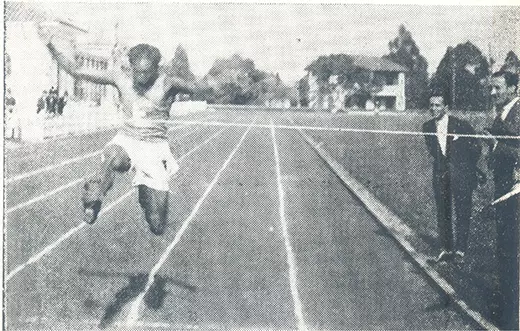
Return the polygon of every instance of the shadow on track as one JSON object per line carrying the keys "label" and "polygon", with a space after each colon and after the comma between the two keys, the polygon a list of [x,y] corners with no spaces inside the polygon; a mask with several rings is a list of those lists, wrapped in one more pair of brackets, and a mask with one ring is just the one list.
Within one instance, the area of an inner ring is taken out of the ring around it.
{"label": "shadow on track", "polygon": [[[128,284],[122,288],[115,294],[115,298],[106,308],[98,327],[102,329],[109,327],[122,310],[124,306],[141,293],[145,288],[148,278],[148,274],[142,273],[135,274],[125,273],[112,273],[100,271],[92,271],[83,269],[79,269],[78,274],[82,275],[106,278],[115,277],[119,277],[128,278]],[[170,277],[165,277],[157,275],[151,287],[144,298],[145,305],[150,309],[157,310],[161,308],[164,302],[164,299],[168,293],[165,289],[166,284],[169,283],[192,292],[197,292],[197,287],[180,280],[174,279]],[[92,306],[91,300],[87,300],[85,303],[86,306]]]}

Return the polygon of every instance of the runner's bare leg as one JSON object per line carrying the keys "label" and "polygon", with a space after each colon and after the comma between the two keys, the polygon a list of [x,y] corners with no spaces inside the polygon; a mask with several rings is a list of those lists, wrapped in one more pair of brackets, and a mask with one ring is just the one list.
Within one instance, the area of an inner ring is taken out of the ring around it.
{"label": "runner's bare leg", "polygon": [[162,191],[150,188],[144,185],[138,185],[139,198],[139,202],[144,212],[146,220],[152,233],[156,235],[162,235],[165,229],[168,215],[168,205],[169,191]]}
{"label": "runner's bare leg", "polygon": [[116,172],[125,172],[129,170],[131,165],[129,156],[122,147],[115,145],[110,145],[105,148],[103,154],[104,157],[97,173],[85,182],[83,190],[82,200],[84,211],[84,221],[90,224],[94,223],[96,220],[101,207],[101,203],[103,198],[112,186],[114,182]]}

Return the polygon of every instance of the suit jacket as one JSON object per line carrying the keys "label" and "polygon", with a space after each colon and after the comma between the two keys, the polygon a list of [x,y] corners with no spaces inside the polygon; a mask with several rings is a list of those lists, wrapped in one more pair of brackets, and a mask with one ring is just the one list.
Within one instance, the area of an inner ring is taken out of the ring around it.
{"label": "suit jacket", "polygon": [[[491,155],[494,169],[495,179],[495,186],[499,194],[507,192],[514,183],[513,174],[513,170],[520,171],[520,140],[516,139],[499,139]],[[492,126],[489,130],[491,134],[499,136],[507,135],[508,136],[520,136],[520,101],[518,101],[513,106],[504,121],[499,113]]]}
{"label": "suit jacket", "polygon": [[[433,177],[449,174],[452,182],[459,188],[462,186],[473,189],[477,186],[477,173],[479,170],[477,164],[481,154],[481,143],[478,139],[472,138],[447,136],[446,155],[443,155],[438,141],[438,136],[429,135],[425,135],[425,139],[427,150],[433,158]],[[450,115],[448,117],[447,133],[456,135],[459,134],[475,134],[473,127],[466,121]],[[426,133],[437,133],[437,128],[435,118],[424,123],[422,131]]]}
{"label": "suit jacket", "polygon": [[[520,136],[520,101],[517,101],[513,106],[504,121],[499,113],[497,117],[496,117],[492,126],[489,132],[495,135]],[[516,139],[498,139],[498,142],[494,150],[493,155],[495,157],[512,159],[515,161],[520,161],[520,140]]]}

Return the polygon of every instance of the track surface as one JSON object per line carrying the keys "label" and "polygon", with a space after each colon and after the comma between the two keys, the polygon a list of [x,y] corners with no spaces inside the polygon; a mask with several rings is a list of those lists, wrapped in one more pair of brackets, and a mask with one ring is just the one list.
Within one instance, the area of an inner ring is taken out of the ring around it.
{"label": "track surface", "polygon": [[[176,329],[262,328],[279,329],[462,329],[474,327],[469,320],[449,306],[445,307],[441,296],[426,280],[394,242],[345,188],[295,130],[235,127],[226,128],[188,126],[171,130],[169,138],[176,156],[181,159],[179,172],[171,181],[170,213],[167,231],[159,238],[148,231],[134,191],[130,189],[131,174],[120,176],[103,204],[110,207],[93,226],[82,226],[79,199],[82,178],[95,170],[98,155],[6,184],[6,190],[6,219],[6,325],[8,330],[29,329]],[[6,155],[6,179],[98,150],[113,136],[114,131],[48,142],[38,147],[8,151]],[[192,118],[210,118],[222,121],[265,124],[289,124],[285,114],[220,112]],[[74,181],[79,181],[53,194],[48,193]],[[155,265],[152,286],[145,287]],[[19,206],[39,196],[36,202]]]}

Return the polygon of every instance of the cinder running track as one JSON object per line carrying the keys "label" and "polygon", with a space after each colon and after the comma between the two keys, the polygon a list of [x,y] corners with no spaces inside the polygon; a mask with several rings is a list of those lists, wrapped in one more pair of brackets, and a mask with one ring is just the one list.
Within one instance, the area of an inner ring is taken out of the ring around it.
{"label": "cinder running track", "polygon": [[[6,166],[5,239],[6,325],[8,330],[31,329],[62,330],[109,329],[273,329],[463,329],[475,327],[468,318],[451,308],[443,306],[442,296],[342,184],[296,131],[277,128],[186,126],[170,130],[169,137],[175,154],[180,160],[180,171],[171,181],[170,215],[166,232],[158,238],[148,231],[134,191],[130,188],[131,175],[120,175],[104,203],[102,216],[94,226],[82,225],[79,199],[82,178],[95,170],[100,157],[96,152],[116,133],[112,131],[46,142],[36,147],[24,147],[6,152]],[[285,115],[280,113],[223,111],[217,113],[196,115],[192,119],[210,118],[221,121],[264,124],[289,124]]]}

